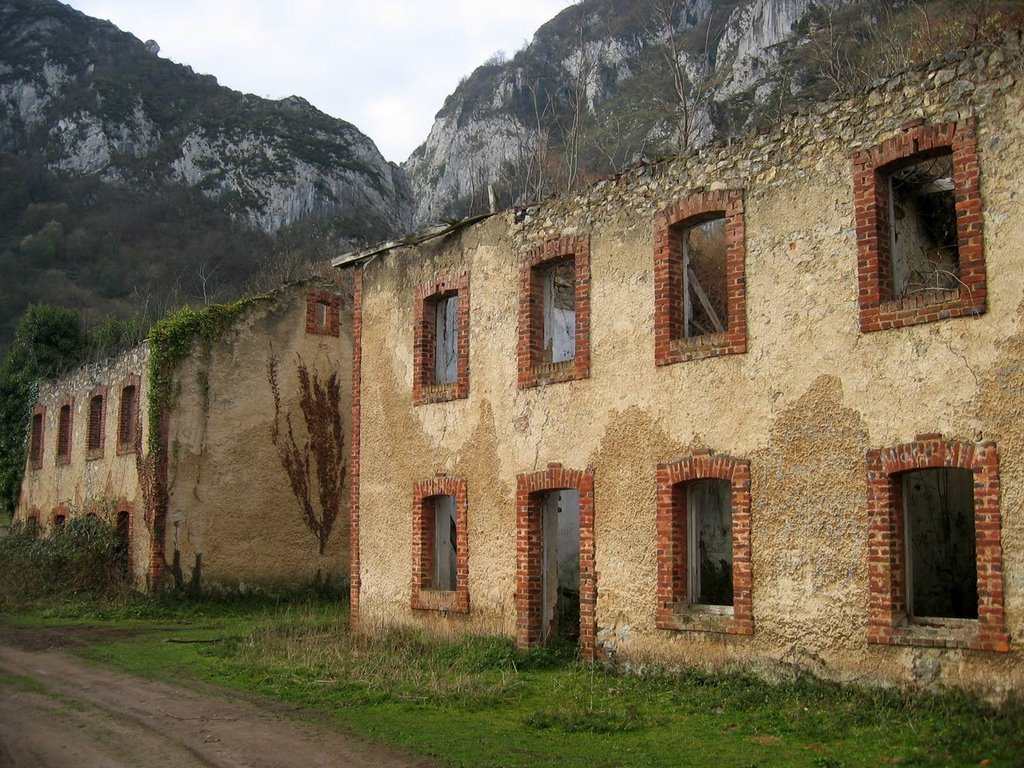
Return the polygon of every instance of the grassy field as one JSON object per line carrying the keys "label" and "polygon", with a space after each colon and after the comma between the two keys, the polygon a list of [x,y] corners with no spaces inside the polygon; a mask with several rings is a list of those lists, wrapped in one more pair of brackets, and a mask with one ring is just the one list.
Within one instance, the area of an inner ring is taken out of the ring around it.
{"label": "grassy field", "polygon": [[958,694],[904,696],[892,691],[838,686],[804,678],[773,686],[744,673],[712,674],[692,671],[635,676],[579,664],[554,651],[517,652],[506,638],[473,637],[447,643],[408,629],[372,639],[347,633],[347,605],[338,602],[253,599],[196,602],[134,599],[114,603],[65,605],[6,614],[5,623],[66,632],[73,652],[93,661],[154,678],[181,683],[200,681],[300,705],[307,714],[355,733],[459,766],[677,766],[714,764],[728,766],[954,766],[965,765],[1024,766],[1024,711],[1020,704],[994,709]]}

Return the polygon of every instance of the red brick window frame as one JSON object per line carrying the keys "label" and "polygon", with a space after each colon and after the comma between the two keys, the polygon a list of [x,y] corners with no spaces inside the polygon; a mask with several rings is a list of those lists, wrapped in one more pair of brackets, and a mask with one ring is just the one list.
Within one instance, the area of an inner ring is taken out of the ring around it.
{"label": "red brick window frame", "polygon": [[122,455],[136,452],[140,444],[140,376],[133,374],[126,377],[122,384],[118,407],[117,454]]}
{"label": "red brick window frame", "polygon": [[[411,608],[418,610],[432,610],[456,613],[469,613],[468,566],[468,494],[466,481],[439,474],[432,479],[414,484],[413,497],[413,570]],[[435,499],[446,496],[455,498],[456,526],[456,586],[454,590],[441,590],[433,587],[435,530]]]}
{"label": "red brick window frame", "polygon": [[[918,435],[912,442],[866,452],[866,468],[868,485],[869,541],[869,588],[868,643],[897,645],[966,648],[989,651],[1009,652],[1009,636],[1005,629],[1000,497],[999,461],[996,444],[990,441],[975,443],[944,440],[939,433]],[[974,511],[978,606],[978,619],[931,620],[916,621],[907,613],[907,565],[901,475],[906,472],[930,468],[958,468],[971,470],[974,480]]]}
{"label": "red brick window frame", "polygon": [[[544,384],[586,379],[590,374],[590,237],[561,237],[548,239],[542,246],[522,254],[520,258],[518,337],[517,354],[519,388],[528,388]],[[575,351],[572,359],[556,362],[544,362],[544,270],[562,259],[571,259],[574,266],[575,287],[574,295],[575,327],[574,331]]]}
{"label": "red brick window frame", "polygon": [[53,509],[50,516],[50,528],[51,532],[55,531],[61,528],[70,520],[71,514],[69,508],[62,503]]}
{"label": "red brick window frame", "polygon": [[568,469],[557,463],[550,463],[545,470],[517,475],[516,520],[516,645],[525,649],[540,646],[543,634],[543,495],[549,491],[574,490],[579,494],[580,616],[579,656],[588,662],[594,659],[596,650],[596,606],[597,596],[594,536],[594,471]]}
{"label": "red brick window frame", "polygon": [[55,460],[56,465],[66,465],[70,463],[71,455],[74,414],[74,398],[64,398],[58,406],[58,418]]}
{"label": "red brick window frame", "polygon": [[[692,193],[656,215],[654,228],[655,336],[655,363],[660,366],[692,360],[746,352],[747,344],[744,193],[741,189]],[[725,218],[725,283],[727,310],[727,328],[723,331],[686,337],[684,330],[683,245],[687,229],[717,218]]]}
{"label": "red brick window frame", "polygon": [[107,403],[107,388],[102,385],[93,389],[89,395],[89,401],[88,418],[86,434],[86,460],[102,459],[104,452]]}
{"label": "red brick window frame", "polygon": [[[419,405],[467,398],[469,390],[469,325],[470,279],[467,273],[457,276],[444,276],[418,286],[415,292],[414,325],[414,364],[413,403]],[[439,302],[456,296],[458,302],[456,320],[456,376],[454,381],[440,384],[436,380],[437,311]]]}
{"label": "red brick window frame", "polygon": [[[752,609],[751,524],[750,464],[748,460],[704,450],[672,462],[659,464],[657,470],[657,594],[656,626],[661,629],[751,635],[754,629]],[[706,479],[727,480],[731,485],[733,597],[732,610],[713,613],[688,603],[688,532],[687,483]]]}
{"label": "red brick window frame", "polygon": [[340,336],[340,301],[338,296],[326,291],[320,291],[307,293],[306,322],[306,334],[317,335]]}
{"label": "red brick window frame", "polygon": [[[929,125],[920,122],[906,127],[902,133],[876,146],[858,151],[852,154],[858,258],[858,293],[860,330],[866,333],[952,318],[979,315],[986,311],[987,286],[982,229],[982,213],[975,122],[970,120]],[[894,299],[892,281],[890,203],[889,177],[909,164],[951,152],[955,203],[959,272],[956,288],[923,292]]]}
{"label": "red brick window frame", "polygon": [[30,424],[29,445],[29,469],[34,470],[42,469],[45,445],[46,407],[38,403],[34,408]]}

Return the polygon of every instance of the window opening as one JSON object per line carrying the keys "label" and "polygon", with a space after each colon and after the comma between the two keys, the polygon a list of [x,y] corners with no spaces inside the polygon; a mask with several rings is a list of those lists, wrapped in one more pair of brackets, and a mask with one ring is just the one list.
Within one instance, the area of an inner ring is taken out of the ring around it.
{"label": "window opening", "polygon": [[69,457],[71,444],[71,407],[68,403],[61,406],[59,413],[58,427],[57,454],[58,459],[65,459]]}
{"label": "window opening", "polygon": [[322,328],[326,328],[328,322],[329,312],[329,304],[322,301],[318,301],[315,306],[315,316],[317,325]]}
{"label": "window opening", "polygon": [[435,304],[434,384],[450,384],[456,382],[458,374],[458,320],[459,298],[456,293],[438,299]]}
{"label": "window opening", "polygon": [[682,272],[680,283],[683,287],[683,335],[688,338],[708,334],[728,331],[728,295],[726,269],[727,244],[726,239],[726,217],[720,216],[690,225],[676,225],[683,230],[674,234],[681,238],[683,258],[679,261]]}
{"label": "window opening", "polygon": [[691,605],[725,607],[733,606],[733,552],[732,529],[732,485],[728,480],[714,479],[702,479],[689,482],[686,488],[689,538],[688,545],[688,601]]}
{"label": "window opening", "polygon": [[905,472],[902,485],[906,547],[906,587],[907,613],[913,617],[978,619],[978,592],[975,533],[974,474],[969,468],[929,468]]}
{"label": "window opening", "polygon": [[580,633],[580,495],[575,489],[545,492],[541,500],[543,541],[542,597],[542,642],[578,642]]}
{"label": "window opening", "polygon": [[892,283],[893,298],[898,299],[926,291],[955,290],[960,286],[960,274],[956,204],[951,150],[935,156],[915,162],[888,174]]}
{"label": "window opening", "polygon": [[123,573],[127,574],[129,569],[130,524],[130,513],[126,510],[122,510],[117,513],[114,530],[116,543],[115,555],[118,562]]}
{"label": "window opening", "polygon": [[136,413],[137,391],[133,384],[122,388],[118,433],[118,444],[123,447],[131,447],[135,441],[135,429]]}
{"label": "window opening", "polygon": [[34,539],[39,537],[39,523],[38,518],[34,515],[27,517],[27,526],[30,537]]}
{"label": "window opening", "polygon": [[456,501],[455,496],[434,496],[434,514],[435,522],[433,575],[431,587],[438,590],[455,591],[457,582],[457,534]]}
{"label": "window opening", "polygon": [[575,330],[576,326],[575,259],[561,259],[544,268],[541,277],[543,289],[543,303],[544,363],[556,363],[574,359],[576,351]]}
{"label": "window opening", "polygon": [[53,523],[54,527],[58,529],[63,527],[66,521],[66,516],[63,514],[56,514],[53,519]]}
{"label": "window opening", "polygon": [[30,461],[34,468],[41,465],[43,448],[43,413],[37,413],[33,415],[32,422],[30,444]]}
{"label": "window opening", "polygon": [[104,400],[103,395],[96,395],[90,399],[89,420],[87,434],[87,449],[90,451],[98,451],[102,446],[102,420]]}

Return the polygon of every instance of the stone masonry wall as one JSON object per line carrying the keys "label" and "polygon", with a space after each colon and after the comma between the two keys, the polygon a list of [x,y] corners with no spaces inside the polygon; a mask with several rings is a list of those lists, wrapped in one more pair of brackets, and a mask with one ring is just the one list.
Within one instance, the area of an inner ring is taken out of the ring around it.
{"label": "stone masonry wall", "polygon": [[[517,511],[533,503],[516,491],[539,472],[592,477],[593,513],[585,580],[596,588],[584,609],[583,637],[593,635],[594,653],[638,663],[745,664],[769,672],[783,664],[840,680],[957,685],[998,697],[1024,687],[1024,430],[1020,417],[1024,346],[1024,203],[1020,195],[1024,162],[1024,60],[1017,40],[1002,48],[962,52],[881,83],[866,94],[789,117],[771,131],[625,173],[563,198],[496,216],[448,237],[386,253],[361,266],[360,345],[358,516],[353,517],[359,627],[415,623],[447,632],[521,632],[516,611],[530,603],[520,562],[530,534],[517,528]],[[962,221],[963,232],[983,232],[986,300],[980,313],[862,333],[858,233],[854,156],[921,126],[957,125],[976,144],[982,221]],[[987,478],[979,505],[979,580],[986,623],[953,627],[895,627],[902,564],[892,542],[896,517],[870,504],[868,455],[900,448],[923,458],[890,465],[896,473],[943,456],[983,455],[974,476]],[[658,473],[710,454],[749,468],[749,568],[744,575],[752,632],[731,632],[714,621],[673,623],[658,595],[667,539],[658,539]],[[658,216],[696,195],[741,191],[743,226],[730,231],[746,245],[742,273],[730,273],[730,290],[743,294],[746,340],[657,361],[655,311]],[[518,367],[524,261],[551,240],[587,243],[589,370],[581,378],[523,377]],[[414,489],[441,474],[466,486],[468,614],[416,608],[412,602]],[[413,403],[416,289],[469,274],[468,396],[440,402]]]}

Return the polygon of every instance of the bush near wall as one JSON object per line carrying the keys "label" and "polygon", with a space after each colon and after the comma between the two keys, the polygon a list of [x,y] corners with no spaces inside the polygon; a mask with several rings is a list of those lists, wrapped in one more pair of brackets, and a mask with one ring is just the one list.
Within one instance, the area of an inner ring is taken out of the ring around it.
{"label": "bush near wall", "polygon": [[129,588],[126,547],[123,540],[117,537],[112,526],[96,517],[82,516],[72,519],[45,537],[36,537],[28,525],[14,524],[8,536],[0,539],[0,609],[17,605],[45,597],[88,594],[110,597]]}

